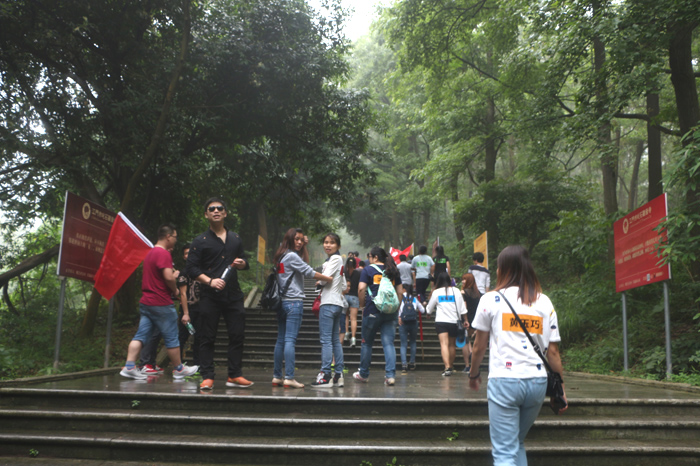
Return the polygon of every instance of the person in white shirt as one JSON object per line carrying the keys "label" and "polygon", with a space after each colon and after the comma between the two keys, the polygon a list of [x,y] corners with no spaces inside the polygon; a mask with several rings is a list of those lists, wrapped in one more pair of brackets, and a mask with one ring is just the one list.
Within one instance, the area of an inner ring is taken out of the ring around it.
{"label": "person in white shirt", "polygon": [[413,277],[414,273],[411,263],[408,263],[406,255],[402,254],[399,257],[400,263],[397,264],[397,268],[400,273],[402,285],[405,291],[412,294],[413,288]]}
{"label": "person in white shirt", "polygon": [[427,289],[430,283],[430,275],[434,272],[435,265],[431,257],[427,255],[427,246],[421,245],[419,248],[419,255],[414,257],[411,263],[412,268],[415,270],[415,286],[416,294],[421,301],[425,302],[427,298]]}
{"label": "person in white shirt", "polygon": [[472,257],[474,263],[469,267],[468,272],[474,275],[478,290],[482,295],[489,291],[490,291],[490,274],[487,268],[482,265],[485,259],[483,253],[479,252],[475,252]]}
{"label": "person in white shirt", "polygon": [[[406,375],[409,369],[415,371],[416,349],[416,340],[419,326],[418,313],[425,314],[425,309],[418,299],[414,297],[408,292],[404,292],[398,313],[399,317],[398,321],[400,338],[400,354],[402,365],[402,375]],[[411,303],[414,312],[410,312],[410,307],[406,307],[407,303]],[[407,348],[410,343],[410,354],[407,358]]]}
{"label": "person in white shirt", "polygon": [[465,328],[469,327],[466,319],[467,309],[459,289],[451,285],[452,280],[448,272],[442,272],[437,277],[436,283],[427,306],[427,314],[436,313],[435,324],[441,347],[441,354],[445,367],[442,376],[451,376],[454,371],[454,362],[456,354],[456,340],[460,333],[456,322],[462,321]]}
{"label": "person in white shirt", "polygon": [[[480,367],[485,351],[489,347],[489,366],[487,396],[493,459],[495,465],[527,465],[527,460],[523,441],[541,409],[547,388],[547,372],[542,362],[507,303],[514,308],[539,348],[543,349],[551,369],[561,375],[563,371],[558,344],[560,340],[557,315],[548,297],[543,294],[527,250],[521,246],[508,246],[499,254],[497,262],[497,284],[495,290],[486,294],[481,298],[473,322],[476,335],[469,378],[470,388],[478,390],[481,382]],[[558,414],[566,410],[565,406]]]}
{"label": "person in white shirt", "polygon": [[[344,272],[344,264],[342,256],[338,253],[340,246],[340,237],[333,232],[324,237],[323,247],[328,257],[323,266],[322,274],[333,278],[332,282],[326,282],[321,292],[319,319],[319,330],[322,355],[322,368],[315,381],[311,383],[311,388],[330,388],[334,386],[340,387],[344,386],[343,370],[344,366],[344,355],[339,336],[340,322],[344,317],[342,313],[344,306],[343,294],[347,286],[346,278]],[[331,364],[335,358],[335,374],[331,374]]]}

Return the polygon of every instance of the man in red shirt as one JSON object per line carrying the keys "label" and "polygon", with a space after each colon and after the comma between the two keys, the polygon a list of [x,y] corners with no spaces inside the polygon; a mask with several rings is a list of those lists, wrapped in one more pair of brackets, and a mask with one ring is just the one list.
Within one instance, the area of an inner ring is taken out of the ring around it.
{"label": "man in red shirt", "polygon": [[190,367],[182,364],[180,353],[177,322],[178,318],[173,302],[173,295],[176,299],[180,293],[176,285],[177,272],[174,271],[171,252],[177,241],[177,232],[171,224],[164,224],[158,228],[158,240],[153,249],[147,254],[143,264],[142,295],[140,302],[140,311],[141,317],[136,335],[129,344],[126,364],[119,374],[123,376],[136,379],[146,379],[147,375],[134,364],[143,346],[144,342],[148,341],[154,327],[158,328],[163,337],[168,354],[174,367],[173,378],[181,378],[194,374],[198,371],[198,366]]}

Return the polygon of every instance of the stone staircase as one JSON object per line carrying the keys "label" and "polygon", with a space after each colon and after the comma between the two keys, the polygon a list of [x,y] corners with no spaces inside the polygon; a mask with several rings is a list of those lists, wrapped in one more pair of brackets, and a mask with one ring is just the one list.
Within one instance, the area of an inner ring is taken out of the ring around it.
{"label": "stone staircase", "polygon": [[[300,465],[323,464],[363,466],[407,465],[491,465],[485,388],[478,393],[468,390],[464,373],[443,379],[432,325],[426,333],[426,362],[419,362],[419,370],[397,378],[396,387],[383,386],[383,353],[378,347],[369,383],[363,385],[347,378],[345,387],[327,390],[271,388],[271,353],[276,322],[262,311],[251,308],[248,321],[246,375],[257,383],[247,390],[224,388],[225,374],[219,374],[213,393],[199,394],[195,380],[176,383],[167,374],[141,383],[111,375],[33,385],[0,387],[0,465],[179,465]],[[587,465],[700,465],[700,396],[664,389],[648,389],[568,375],[566,379],[571,406],[565,416],[554,416],[546,405],[526,440],[529,462],[536,466]],[[311,379],[321,363],[315,317],[308,310],[303,344],[298,347],[299,380]],[[348,351],[348,360],[360,353],[358,348]],[[38,453],[37,458],[29,458],[30,450]],[[358,360],[348,363],[353,371]]]}
{"label": "stone staircase", "polygon": [[[275,314],[261,309],[254,301],[254,307],[248,309],[246,319],[246,335],[244,357],[244,364],[248,367],[273,370],[273,353],[277,336],[277,323]],[[304,314],[296,346],[296,367],[300,369],[320,369],[321,361],[321,350],[319,340],[318,320],[312,312],[311,307],[316,296],[313,280],[305,280]],[[421,345],[420,336],[417,343],[416,370],[428,370],[440,373],[444,368],[441,357],[438,337],[435,332],[434,315],[429,317],[423,315],[423,332],[424,340]],[[361,339],[361,310],[358,314],[358,324],[356,336],[356,347],[350,347],[349,342],[343,343],[345,365],[350,374],[359,368]],[[227,342],[225,324],[221,321],[215,351],[215,363],[225,367]],[[372,369],[382,370],[384,366],[383,352],[379,335],[373,345]],[[395,341],[397,360],[397,372],[401,371],[400,346],[400,338],[397,330]],[[455,363],[457,370],[464,369],[464,361],[459,349]],[[191,351],[187,351],[185,359],[191,360]],[[483,366],[488,367],[488,361],[484,360]]]}

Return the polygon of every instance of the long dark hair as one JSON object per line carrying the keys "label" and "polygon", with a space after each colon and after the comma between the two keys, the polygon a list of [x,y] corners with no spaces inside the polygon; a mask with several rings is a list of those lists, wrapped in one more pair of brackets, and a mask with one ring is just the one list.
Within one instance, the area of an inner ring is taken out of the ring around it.
{"label": "long dark hair", "polygon": [[452,285],[452,280],[450,276],[447,272],[440,272],[437,276],[435,285],[435,289],[451,287]]}
{"label": "long dark hair", "polygon": [[495,290],[499,290],[513,286],[517,286],[519,290],[518,296],[523,304],[530,305],[534,303],[538,298],[542,291],[541,286],[535,272],[531,261],[527,249],[519,245],[511,245],[503,249],[499,255],[497,261],[497,285]]}
{"label": "long dark hair", "polygon": [[349,278],[352,274],[352,272],[356,269],[357,261],[353,258],[348,258],[346,262],[345,269],[346,277]]}
{"label": "long dark hair", "polygon": [[387,254],[385,250],[377,246],[376,246],[371,249],[369,256],[376,257],[378,261],[384,264],[386,276],[392,281],[395,282],[400,281],[400,273],[396,266],[393,257]]}
{"label": "long dark hair", "polygon": [[[280,261],[284,254],[289,250],[295,251],[294,246],[294,240],[297,234],[303,234],[303,230],[299,228],[290,228],[285,234],[281,243],[275,254],[273,261],[276,265]],[[299,252],[301,256],[306,247],[305,244]]]}
{"label": "long dark hair", "polygon": [[462,275],[463,284],[462,289],[463,292],[472,298],[476,298],[480,296],[480,291],[479,291],[475,281],[474,275],[470,273],[466,273]]}
{"label": "long dark hair", "polygon": [[440,258],[445,257],[444,248],[442,245],[438,245],[436,248],[436,253],[435,257],[438,258]]}

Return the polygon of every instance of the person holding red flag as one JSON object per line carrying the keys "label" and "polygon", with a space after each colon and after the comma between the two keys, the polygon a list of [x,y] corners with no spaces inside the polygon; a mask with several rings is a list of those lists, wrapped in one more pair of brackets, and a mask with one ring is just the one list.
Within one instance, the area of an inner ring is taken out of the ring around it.
{"label": "person holding red flag", "polygon": [[210,228],[192,241],[186,268],[186,274],[203,285],[200,291],[200,311],[201,331],[197,329],[201,337],[199,354],[200,370],[203,380],[200,386],[200,390],[212,390],[214,383],[214,348],[219,319],[223,316],[228,331],[228,378],[226,383],[227,387],[246,388],[253,386],[252,382],[243,377],[242,366],[245,326],[244,296],[239,284],[237,271],[250,269],[240,236],[228,230],[224,224],[227,213],[226,205],[221,199],[214,197],[207,200],[204,206],[204,213]]}
{"label": "person holding red flag", "polygon": [[140,312],[141,316],[138,329],[128,348],[126,364],[119,374],[125,377],[139,379],[145,379],[149,377],[134,364],[145,342],[149,340],[154,326],[158,329],[163,336],[169,357],[174,367],[173,378],[183,378],[197,372],[198,366],[189,367],[181,362],[177,323],[178,319],[177,312],[173,304],[173,296],[177,297],[179,293],[176,283],[177,274],[174,270],[171,252],[177,241],[177,232],[171,224],[164,224],[158,228],[158,241],[145,257],[143,267],[142,290],[142,297],[140,301]]}

